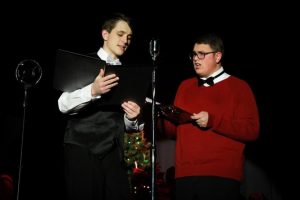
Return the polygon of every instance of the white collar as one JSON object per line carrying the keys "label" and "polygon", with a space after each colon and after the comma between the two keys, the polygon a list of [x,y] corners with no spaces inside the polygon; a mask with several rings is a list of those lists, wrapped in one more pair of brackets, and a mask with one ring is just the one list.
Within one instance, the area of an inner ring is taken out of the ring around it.
{"label": "white collar", "polygon": [[[222,74],[214,79],[214,83],[217,83],[228,78],[230,75],[225,72],[225,73]],[[205,80],[207,79],[207,78],[216,76],[217,75],[223,71],[224,71],[224,68],[221,66],[218,70],[211,74],[210,76],[206,78],[201,78]],[[208,87],[209,86],[206,82],[204,85],[204,86]]]}
{"label": "white collar", "polygon": [[113,59],[102,47],[98,50],[97,54],[100,58],[100,59],[104,60],[107,63],[113,65],[121,65],[121,63],[119,59]]}

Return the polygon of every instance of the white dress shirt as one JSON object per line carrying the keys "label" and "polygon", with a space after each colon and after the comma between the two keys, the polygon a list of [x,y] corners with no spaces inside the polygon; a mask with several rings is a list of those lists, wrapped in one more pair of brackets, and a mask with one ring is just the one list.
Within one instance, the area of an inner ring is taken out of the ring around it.
{"label": "white dress shirt", "polygon": [[[76,90],[72,92],[63,92],[59,99],[58,100],[58,104],[59,110],[63,113],[69,113],[76,114],[76,111],[79,110],[85,106],[91,101],[101,98],[101,96],[93,97],[91,93],[91,89],[92,83],[80,89]],[[112,59],[107,52],[105,52],[103,48],[100,48],[97,54],[100,58],[102,60],[109,64],[114,65],[121,65],[121,63],[119,59]],[[138,120],[130,121],[124,114],[124,121],[126,129],[127,130],[134,130],[138,131],[143,130],[144,126],[144,124],[138,124]]]}
{"label": "white dress shirt", "polygon": [[[225,72],[224,73],[217,77],[213,80],[215,84],[216,83],[217,83],[228,78],[230,75]],[[214,77],[215,76],[225,70],[224,69],[222,66],[220,68],[208,77],[206,78],[201,78],[205,80],[210,77]],[[204,82],[203,86],[207,87],[211,86],[209,84],[205,83]]]}

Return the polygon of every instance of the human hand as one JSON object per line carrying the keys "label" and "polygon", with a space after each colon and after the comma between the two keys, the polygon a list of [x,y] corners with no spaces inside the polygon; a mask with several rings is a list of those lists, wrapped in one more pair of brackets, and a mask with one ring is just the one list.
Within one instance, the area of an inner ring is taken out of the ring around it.
{"label": "human hand", "polygon": [[198,126],[202,128],[206,128],[208,123],[209,116],[208,112],[204,111],[202,111],[198,113],[196,114],[197,113],[193,113],[193,116],[192,114],[191,119],[194,119]]}
{"label": "human hand", "polygon": [[140,113],[140,106],[137,104],[131,101],[126,101],[128,102],[123,102],[122,105],[121,105],[125,113],[127,119],[132,120],[136,119]]}
{"label": "human hand", "polygon": [[108,92],[114,87],[118,84],[119,77],[118,77],[114,74],[109,74],[111,75],[104,76],[104,70],[102,69],[100,69],[100,71],[98,75],[95,79],[93,83],[92,82],[91,92],[92,96],[96,96],[104,94]]}

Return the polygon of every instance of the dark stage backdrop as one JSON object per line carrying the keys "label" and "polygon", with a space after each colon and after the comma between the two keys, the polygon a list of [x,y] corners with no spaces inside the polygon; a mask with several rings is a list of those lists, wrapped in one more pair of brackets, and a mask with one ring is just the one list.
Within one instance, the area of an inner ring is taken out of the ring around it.
{"label": "dark stage backdrop", "polygon": [[192,39],[199,33],[214,31],[222,36],[225,44],[224,66],[227,72],[246,80],[251,86],[256,96],[260,112],[261,128],[261,135],[257,142],[248,143],[245,154],[250,163],[258,167],[272,184],[273,192],[268,191],[269,197],[278,193],[283,197],[288,197],[295,192],[292,179],[299,178],[299,170],[296,161],[298,146],[295,140],[299,123],[289,113],[298,114],[298,101],[291,91],[297,92],[295,72],[297,65],[297,55],[292,47],[297,47],[298,36],[295,30],[296,13],[290,4],[263,6],[259,3],[226,4],[185,1],[177,4],[157,1],[148,1],[134,4],[126,1],[116,1],[101,5],[90,2],[81,2],[63,6],[59,3],[34,3],[35,7],[25,4],[7,5],[5,15],[1,12],[1,99],[0,115],[1,119],[0,148],[0,173],[9,173],[17,180],[16,174],[18,167],[20,138],[22,126],[24,89],[15,79],[15,70],[19,62],[25,59],[34,59],[39,62],[43,70],[43,76],[40,82],[29,91],[24,143],[24,164],[21,188],[24,196],[33,199],[53,199],[63,194],[62,161],[62,144],[64,121],[57,108],[58,93],[52,89],[53,74],[56,50],[59,48],[82,53],[97,51],[101,43],[100,25],[103,19],[110,11],[119,11],[127,13],[134,19],[135,29],[133,42],[124,58],[124,62],[150,64],[151,60],[149,53],[149,41],[154,37],[160,38],[161,52],[158,59],[157,82],[157,100],[164,103],[172,103],[178,84],[184,79],[193,75],[192,65],[188,59],[188,53],[192,48]]}

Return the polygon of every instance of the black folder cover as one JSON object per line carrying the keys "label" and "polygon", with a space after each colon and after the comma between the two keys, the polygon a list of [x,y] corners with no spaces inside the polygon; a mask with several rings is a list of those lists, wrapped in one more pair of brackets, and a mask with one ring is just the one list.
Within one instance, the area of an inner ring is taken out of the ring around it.
{"label": "black folder cover", "polygon": [[65,92],[71,92],[75,90],[79,89],[93,82],[95,78],[99,73],[101,68],[104,68],[106,64],[105,62],[98,58],[89,56],[68,51],[60,49],[58,49],[56,55],[56,59],[54,75],[53,87],[58,90]]}
{"label": "black folder cover", "polygon": [[118,85],[114,87],[111,91],[103,96],[103,100],[108,104],[120,104],[125,101],[133,101],[137,103],[141,106],[145,103],[146,96],[150,85],[152,76],[153,66],[145,64],[133,64],[129,65],[107,65],[105,69],[105,75],[112,74],[116,74],[119,78]]}
{"label": "black folder cover", "polygon": [[101,98],[97,101],[102,105],[118,105],[125,101],[132,100],[140,105],[144,104],[145,100],[151,81],[153,66],[146,64],[117,65],[108,65],[100,59],[64,50],[58,49],[56,57],[56,63],[54,77],[53,87],[64,92],[70,92],[83,87],[93,82],[96,76],[99,74],[100,68],[105,69],[105,75],[115,73],[119,78],[118,85],[114,87],[111,91],[101,96]]}

